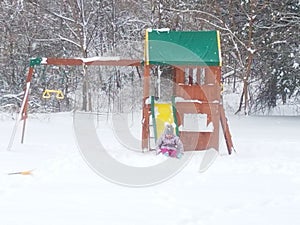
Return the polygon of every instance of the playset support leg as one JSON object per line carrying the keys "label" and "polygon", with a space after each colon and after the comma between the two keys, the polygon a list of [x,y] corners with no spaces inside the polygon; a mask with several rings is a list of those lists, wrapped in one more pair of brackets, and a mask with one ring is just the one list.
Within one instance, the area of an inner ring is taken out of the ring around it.
{"label": "playset support leg", "polygon": [[221,104],[219,108],[220,112],[220,118],[223,131],[225,140],[226,142],[228,153],[231,154],[234,149],[229,128],[225,114],[224,109],[222,105]]}
{"label": "playset support leg", "polygon": [[27,76],[26,81],[26,85],[24,91],[24,95],[20,111],[13,130],[10,140],[7,150],[10,151],[12,147],[16,133],[18,125],[20,120],[23,120],[23,127],[22,132],[21,143],[23,143],[24,142],[25,130],[27,115],[28,98],[29,98],[30,85],[34,68],[35,67],[30,67]]}
{"label": "playset support leg", "polygon": [[26,80],[26,86],[24,100],[24,104],[22,108],[21,109],[22,116],[21,119],[23,120],[23,124],[22,133],[21,141],[22,145],[24,143],[25,131],[27,116],[28,101],[29,97],[30,85],[31,82],[34,69],[34,66],[31,66],[29,69],[28,74]]}
{"label": "playset support leg", "polygon": [[149,98],[150,92],[150,67],[149,65],[145,65],[144,67],[144,71],[143,90],[143,110],[142,129],[142,150],[147,149],[149,148],[148,143],[149,145],[149,119],[150,113],[149,104],[146,104],[147,99]]}

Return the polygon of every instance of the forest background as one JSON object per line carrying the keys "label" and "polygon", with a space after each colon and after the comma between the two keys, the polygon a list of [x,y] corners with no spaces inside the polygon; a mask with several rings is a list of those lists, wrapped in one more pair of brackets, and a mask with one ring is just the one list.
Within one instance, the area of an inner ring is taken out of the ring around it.
{"label": "forest background", "polygon": [[[247,0],[99,0],[0,0],[0,112],[17,112],[20,107],[30,58],[45,57],[74,58],[100,57],[116,57],[142,60],[145,34],[146,29],[170,28],[172,30],[219,30],[221,35],[221,44],[223,65],[222,70],[224,89],[223,95],[234,94],[240,97],[235,109],[234,113],[253,114],[265,112],[279,105],[294,105],[300,112],[300,37],[300,0],[267,1]],[[106,67],[92,67],[85,70],[81,67],[59,66],[37,66],[35,72],[30,95],[30,110],[34,112],[51,112],[72,110],[78,108],[87,111],[113,111],[118,112],[138,109],[142,106],[141,99],[143,72],[142,68]],[[58,99],[53,96],[49,99],[43,98],[43,92],[48,89],[61,90],[65,99]],[[157,70],[168,71],[166,67],[153,69],[153,78],[157,75]]]}

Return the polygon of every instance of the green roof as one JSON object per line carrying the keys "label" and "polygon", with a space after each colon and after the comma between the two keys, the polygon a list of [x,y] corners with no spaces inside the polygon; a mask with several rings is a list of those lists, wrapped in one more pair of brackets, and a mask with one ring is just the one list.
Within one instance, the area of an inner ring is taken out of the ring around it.
{"label": "green roof", "polygon": [[205,66],[221,66],[220,40],[218,31],[171,31],[167,29],[163,29],[153,30],[149,29],[146,31],[145,52],[145,58],[146,64],[156,64],[161,65],[165,64],[170,65],[182,65]]}

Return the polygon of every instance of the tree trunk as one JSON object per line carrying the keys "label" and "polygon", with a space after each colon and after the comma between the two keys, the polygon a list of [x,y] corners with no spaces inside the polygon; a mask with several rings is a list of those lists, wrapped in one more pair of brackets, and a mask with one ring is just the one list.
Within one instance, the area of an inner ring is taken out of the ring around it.
{"label": "tree trunk", "polygon": [[249,114],[248,99],[248,85],[249,87],[248,81],[250,76],[251,70],[251,66],[253,58],[253,54],[251,52],[249,55],[247,68],[246,73],[243,79],[243,91],[241,96],[240,101],[239,107],[236,113],[234,114],[240,113],[242,109],[243,103],[244,101],[244,114],[247,115]]}
{"label": "tree trunk", "polygon": [[88,80],[86,75],[87,67],[88,66],[83,66],[83,80],[82,97],[82,109],[83,111],[87,111],[88,109]]}

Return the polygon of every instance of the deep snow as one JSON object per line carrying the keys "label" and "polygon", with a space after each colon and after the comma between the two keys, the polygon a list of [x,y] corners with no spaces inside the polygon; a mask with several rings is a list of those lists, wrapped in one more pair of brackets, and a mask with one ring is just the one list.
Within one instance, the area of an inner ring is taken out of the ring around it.
{"label": "deep snow", "polygon": [[[174,177],[160,184],[142,188],[133,188],[121,186],[110,182],[97,175],[86,163],[79,151],[75,138],[71,113],[33,115],[29,118],[24,145],[19,144],[21,123],[11,152],[6,150],[14,123],[10,115],[0,114],[0,221],[4,225],[16,225],[27,224],[34,225],[97,224],[114,225],[118,224],[139,225],[181,225],[245,225],[264,224],[280,225],[284,224],[295,225],[300,222],[300,146],[299,132],[300,124],[300,117],[265,116],[261,117],[229,116],[229,124],[237,152],[230,156],[227,155],[223,138],[220,147],[220,154],[206,172],[199,173],[199,165],[205,152],[196,153],[186,167]],[[113,136],[109,119],[104,115],[98,118],[97,128],[98,135],[104,137],[107,146],[114,150],[110,153],[122,162],[140,166],[158,163],[164,159],[149,153],[126,151]],[[140,119],[134,117],[130,129],[138,136]],[[33,168],[32,175],[7,175],[12,172],[29,170]]]}

